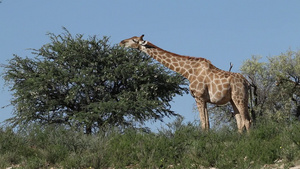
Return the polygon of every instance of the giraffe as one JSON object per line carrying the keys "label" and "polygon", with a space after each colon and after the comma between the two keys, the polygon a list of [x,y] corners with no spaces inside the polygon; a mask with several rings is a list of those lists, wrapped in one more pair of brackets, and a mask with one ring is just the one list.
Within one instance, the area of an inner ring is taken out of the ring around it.
{"label": "giraffe", "polygon": [[207,108],[207,103],[210,103],[220,105],[230,102],[233,108],[235,118],[237,123],[238,131],[242,133],[244,126],[248,132],[249,131],[250,123],[250,117],[248,111],[248,94],[249,82],[240,74],[222,70],[216,67],[207,59],[180,55],[167,51],[156,46],[150,42],[143,40],[144,35],[139,37],[135,36],[131,38],[121,41],[119,46],[137,49],[147,54],[170,69],[181,74],[190,81],[189,87],[191,94],[195,99],[200,116],[201,126],[202,130],[208,130],[210,126]]}

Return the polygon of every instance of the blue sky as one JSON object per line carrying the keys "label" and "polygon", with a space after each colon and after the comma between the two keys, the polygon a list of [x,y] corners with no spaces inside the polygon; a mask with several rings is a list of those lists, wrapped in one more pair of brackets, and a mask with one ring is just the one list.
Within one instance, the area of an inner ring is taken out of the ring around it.
{"label": "blue sky", "polygon": [[[145,34],[145,39],[166,50],[180,54],[208,58],[215,66],[228,71],[230,61],[234,66],[232,71],[239,72],[239,68],[246,59],[250,59],[252,55],[271,56],[277,55],[290,49],[295,50],[300,50],[300,0],[294,0],[285,1],[279,0],[250,0],[246,1],[236,0],[215,0],[211,1],[201,0],[195,1],[189,0],[185,1],[167,0],[162,1],[120,0],[107,1],[101,0],[53,0],[49,1],[43,0],[3,0],[0,4],[0,63],[4,64],[15,55],[32,57],[29,47],[37,49],[51,40],[45,35],[49,32],[59,34],[63,32],[63,25],[74,35],[78,33],[85,35],[109,36],[111,44],[115,44],[129,37]],[[184,116],[187,121],[199,120],[198,113],[193,112],[194,100],[189,94],[184,96],[177,96],[172,104],[172,110]],[[12,96],[4,84],[4,80],[0,78],[0,83],[3,87],[0,91],[0,107],[8,105]],[[0,122],[10,117],[13,107],[9,106],[0,110]],[[150,123],[151,128],[160,128],[160,123]],[[167,118],[166,122],[173,121]]]}

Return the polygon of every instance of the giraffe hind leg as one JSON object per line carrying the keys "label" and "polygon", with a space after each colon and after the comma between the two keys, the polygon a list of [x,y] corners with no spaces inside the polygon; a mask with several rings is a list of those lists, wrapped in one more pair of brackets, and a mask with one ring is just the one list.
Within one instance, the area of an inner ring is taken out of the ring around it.
{"label": "giraffe hind leg", "polygon": [[242,133],[243,127],[244,125],[240,114],[236,106],[233,101],[231,101],[231,105],[232,105],[234,111],[233,116],[234,116],[236,120],[237,126],[239,132]]}
{"label": "giraffe hind leg", "polygon": [[248,108],[247,101],[241,103],[241,102],[237,100],[234,100],[231,102],[233,107],[236,112],[237,109],[237,112],[240,116],[240,126],[238,126],[239,130],[239,132],[242,132],[243,128],[244,126],[248,132],[249,130],[251,121],[250,123],[250,117],[248,112]]}

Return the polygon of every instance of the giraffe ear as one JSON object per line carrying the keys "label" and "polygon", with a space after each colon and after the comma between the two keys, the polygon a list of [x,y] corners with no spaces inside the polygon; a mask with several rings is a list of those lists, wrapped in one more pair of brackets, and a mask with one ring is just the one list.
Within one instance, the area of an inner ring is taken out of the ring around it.
{"label": "giraffe ear", "polygon": [[143,41],[144,34],[142,34],[139,39],[142,41]]}
{"label": "giraffe ear", "polygon": [[145,41],[143,40],[140,44],[144,46],[147,45],[147,41]]}

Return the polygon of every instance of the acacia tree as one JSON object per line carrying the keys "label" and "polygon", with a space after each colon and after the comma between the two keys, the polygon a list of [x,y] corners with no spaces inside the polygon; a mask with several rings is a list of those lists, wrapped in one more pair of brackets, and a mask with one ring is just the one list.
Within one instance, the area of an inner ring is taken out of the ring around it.
{"label": "acacia tree", "polygon": [[273,58],[268,59],[270,60],[271,69],[274,73],[276,77],[276,91],[274,95],[276,99],[282,101],[274,103],[275,107],[280,107],[284,110],[280,110],[280,112],[285,114],[286,118],[295,117],[300,120],[300,51],[292,51],[290,50],[285,53]]}
{"label": "acacia tree", "polygon": [[109,44],[109,38],[105,37],[99,39],[95,36],[84,39],[82,34],[78,34],[74,37],[65,29],[64,33],[59,35],[49,34],[51,42],[32,52],[33,58],[23,58],[16,55],[10,60],[8,65],[5,65],[5,72],[3,76],[6,81],[10,85],[13,96],[11,103],[14,107],[13,117],[9,121],[11,124],[16,125],[35,123],[46,124],[58,124],[85,128],[85,133],[91,133],[94,129],[98,130],[107,125],[114,126],[129,126],[135,123],[143,123],[147,120],[161,120],[163,117],[177,115],[170,108],[169,103],[176,94],[181,95],[189,90],[186,87],[186,82],[183,77],[166,69],[159,64],[155,63],[151,58],[135,50],[125,49],[118,46]]}
{"label": "acacia tree", "polygon": [[266,62],[262,62],[260,57],[252,57],[252,59],[245,61],[241,69],[245,76],[249,77],[249,80],[255,88],[254,100],[253,104],[258,116],[264,118],[271,118],[277,121],[284,121],[293,119],[293,117],[300,117],[300,60],[300,51],[294,52],[290,50],[277,56],[269,57]]}
{"label": "acacia tree", "polygon": [[249,103],[256,113],[257,116],[262,116],[264,112],[265,113],[269,111],[273,101],[270,97],[270,94],[274,92],[275,82],[275,77],[272,71],[271,72],[270,64],[267,62],[261,62],[262,57],[258,56],[252,56],[252,58],[245,61],[242,66],[241,69],[242,73],[248,78],[249,83],[250,83],[252,88],[251,92],[252,92],[250,96],[253,98],[249,99]]}

